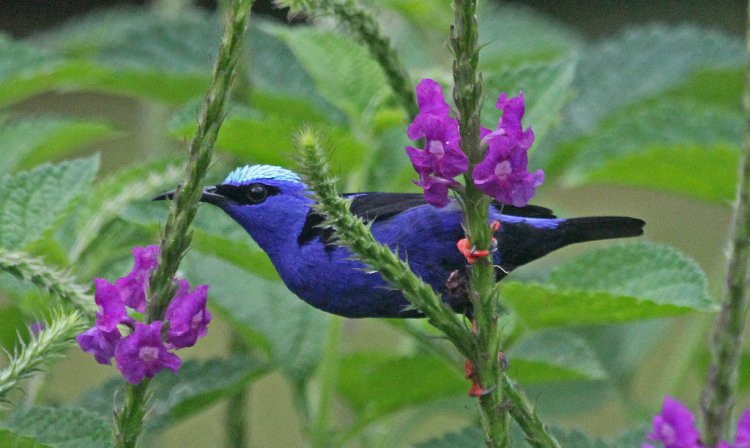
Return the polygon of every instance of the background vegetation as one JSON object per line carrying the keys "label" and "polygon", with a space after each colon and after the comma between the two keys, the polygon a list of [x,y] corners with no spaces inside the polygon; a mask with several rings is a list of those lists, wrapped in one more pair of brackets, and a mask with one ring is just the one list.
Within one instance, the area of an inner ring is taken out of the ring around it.
{"label": "background vegetation", "polygon": [[[570,446],[586,446],[573,427],[593,437],[626,437],[612,446],[637,446],[666,393],[695,406],[708,366],[707,334],[721,287],[731,201],[734,195],[743,123],[740,101],[745,59],[740,37],[691,25],[643,25],[592,40],[557,21],[526,8],[484,4],[480,14],[481,63],[487,95],[483,118],[490,128],[498,117],[491,97],[500,91],[524,91],[528,110],[524,122],[537,136],[530,167],[544,169],[548,178],[535,202],[554,208],[562,216],[597,214],[633,215],[647,220],[646,238],[634,244],[603,243],[568,249],[514,273],[503,288],[503,299],[513,311],[509,374],[519,381],[546,422],[560,428]],[[130,247],[154,242],[167,208],[148,199],[180,180],[186,138],[191,137],[222,27],[216,14],[163,2],[150,7],[100,11],[26,38],[0,37],[0,246],[3,256],[20,250],[72,275],[80,285],[89,285],[94,276],[116,279],[131,267]],[[183,266],[185,278],[210,285],[210,308],[219,317],[179,374],[158,376],[148,434],[170,446],[211,446],[220,443],[226,398],[244,395],[250,438],[256,446],[318,445],[405,446],[456,430],[444,443],[449,447],[476,436],[464,427],[476,417],[460,361],[423,321],[345,321],[312,309],[285,290],[265,256],[242,230],[216,209],[201,209],[191,251]],[[209,175],[217,182],[236,164],[267,163],[294,168],[289,136],[306,123],[324,131],[344,190],[416,191],[413,171],[404,153],[406,117],[394,100],[379,65],[332,20],[320,17],[314,25],[293,27],[253,16],[230,111],[217,143],[220,158]],[[123,380],[73,348],[47,373],[38,373],[10,400],[21,404],[0,425],[24,433],[54,421],[42,442],[58,446],[101,446],[93,431],[109,432],[113,393]],[[415,80],[429,76],[451,86],[447,30],[452,14],[447,2],[377,1],[376,15]],[[56,299],[13,275],[0,273],[0,343],[10,352],[28,325],[59,309]],[[740,408],[749,405],[747,381],[741,381]]]}

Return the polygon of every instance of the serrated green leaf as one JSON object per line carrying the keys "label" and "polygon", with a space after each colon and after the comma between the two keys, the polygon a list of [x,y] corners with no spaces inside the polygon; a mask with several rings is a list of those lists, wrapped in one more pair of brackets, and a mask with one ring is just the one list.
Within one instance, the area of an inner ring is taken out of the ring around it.
{"label": "serrated green leaf", "polygon": [[482,120],[485,126],[491,129],[496,129],[500,113],[495,106],[499,92],[505,92],[512,97],[523,91],[526,108],[526,113],[523,120],[524,126],[534,128],[536,146],[543,139],[550,126],[559,119],[559,113],[570,96],[570,88],[575,71],[575,58],[564,58],[547,62],[530,63],[514,67],[509,67],[501,71],[490,74],[485,78],[484,85],[486,96],[482,109]]}
{"label": "serrated green leaf", "polygon": [[469,383],[460,374],[457,369],[450,367],[444,360],[430,356],[420,355],[407,357],[390,355],[382,353],[367,352],[347,355],[341,361],[338,378],[338,390],[349,405],[353,407],[364,421],[370,421],[408,407],[422,405],[442,398],[459,396],[466,393]]}
{"label": "serrated green leaf", "polygon": [[117,134],[112,126],[103,122],[75,119],[67,119],[48,117],[36,117],[16,120],[12,121],[8,120],[0,123],[0,159],[4,160],[0,167],[0,176],[11,172],[17,169],[27,169],[35,165],[64,155],[75,149],[94,142],[109,138]]}
{"label": "serrated green leaf", "polygon": [[468,426],[457,432],[450,432],[438,437],[414,445],[414,448],[477,448],[485,445],[485,438],[480,428],[473,426]]}
{"label": "serrated green leaf", "polygon": [[619,107],[634,103],[684,82],[695,72],[701,70],[744,66],[744,48],[741,39],[690,25],[675,27],[653,25],[629,30],[597,43],[582,52],[574,86],[579,93],[568,109],[568,125],[575,130],[590,130],[603,118]]}
{"label": "serrated green leaf", "polygon": [[[268,365],[253,357],[235,356],[227,359],[216,358],[203,361],[189,360],[183,364],[177,374],[166,372],[156,376],[152,381],[149,390],[152,395],[148,405],[149,415],[146,424],[149,430],[159,429],[203,410],[218,401],[231,395],[268,371]],[[122,390],[125,383],[121,377],[107,381],[95,389],[90,390],[79,399],[78,404],[96,412],[102,416],[109,416],[112,411],[114,397],[122,396]]]}
{"label": "serrated green leaf", "polygon": [[0,425],[13,431],[17,434],[35,438],[38,442],[51,445],[57,448],[100,448],[112,445],[113,437],[110,420],[86,409],[76,408],[33,407],[28,409],[20,409],[13,413]]}
{"label": "serrated green leaf", "polygon": [[182,266],[187,278],[193,283],[204,283],[209,285],[209,303],[212,309],[221,313],[250,344],[260,347],[268,353],[273,364],[280,367],[295,381],[304,381],[313,373],[321,357],[326,328],[327,316],[296,297],[282,285],[262,280],[249,274],[244,270],[210,256],[193,256],[189,254]]}
{"label": "serrated green leaf", "polygon": [[651,318],[673,316],[697,310],[704,311],[713,310],[714,306],[708,296],[705,274],[696,263],[672,248],[648,243],[632,243],[615,245],[589,252],[559,267],[551,273],[549,282],[545,284],[508,282],[502,288],[502,301],[510,306],[530,328],[540,328],[624,322]]}
{"label": "serrated green leaf", "polygon": [[592,380],[606,380],[607,374],[593,350],[584,339],[568,331],[558,330],[549,330],[534,333],[515,343],[507,353],[510,364],[510,374],[522,384],[556,381],[585,379]]}
{"label": "serrated green leaf", "polygon": [[[571,160],[563,179],[570,185],[583,185],[594,176],[600,182],[608,177],[608,164],[616,164],[623,158],[631,162],[644,152],[661,149],[703,148],[705,153],[701,156],[707,164],[695,175],[689,172],[682,176],[698,177],[704,173],[710,177],[709,172],[716,172],[724,166],[710,163],[712,158],[717,158],[716,163],[727,162],[726,151],[712,151],[713,147],[734,148],[737,153],[744,127],[742,115],[737,111],[713,107],[689,101],[657,101],[644,107],[624,109],[613,115],[587,138],[577,144],[577,155]],[[650,178],[653,185],[662,182],[679,186],[679,180],[666,175],[646,163],[634,171],[632,176]],[[687,152],[683,155],[674,150],[671,158],[660,163],[665,166],[671,160],[680,165],[682,158],[689,166],[698,163],[689,159],[697,151]],[[699,192],[711,191],[710,179],[706,179],[705,186],[699,186]],[[681,190],[688,190],[694,185],[685,185]],[[736,171],[735,166],[729,171]]]}
{"label": "serrated green leaf", "polygon": [[388,91],[382,70],[369,56],[364,48],[346,38],[334,33],[309,27],[297,27],[293,28],[272,26],[264,26],[263,30],[284,41],[295,55],[297,59],[314,81],[318,91],[322,96],[347,114],[350,120],[355,123],[359,122],[379,104]]}
{"label": "serrated green leaf", "polygon": [[53,165],[45,164],[30,171],[17,173],[0,178],[0,246],[9,249],[17,249],[36,240],[59,219],[69,203],[86,189],[94,179],[99,163],[98,157],[74,160]]}
{"label": "serrated green leaf", "polygon": [[34,438],[20,435],[12,431],[4,429],[0,429],[0,448],[53,448],[49,445],[38,443]]}

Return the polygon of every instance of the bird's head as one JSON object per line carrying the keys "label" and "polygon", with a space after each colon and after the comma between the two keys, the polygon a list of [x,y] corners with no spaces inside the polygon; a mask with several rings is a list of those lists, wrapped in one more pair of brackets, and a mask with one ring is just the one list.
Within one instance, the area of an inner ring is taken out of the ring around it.
{"label": "bird's head", "polygon": [[[295,236],[290,234],[301,230],[312,200],[306,195],[308,188],[296,173],[280,167],[265,165],[248,165],[232,170],[222,183],[204,188],[200,201],[219,207],[237,222],[265,249],[271,249],[289,239],[294,240]],[[155,197],[154,200],[172,199],[176,191],[170,191]]]}

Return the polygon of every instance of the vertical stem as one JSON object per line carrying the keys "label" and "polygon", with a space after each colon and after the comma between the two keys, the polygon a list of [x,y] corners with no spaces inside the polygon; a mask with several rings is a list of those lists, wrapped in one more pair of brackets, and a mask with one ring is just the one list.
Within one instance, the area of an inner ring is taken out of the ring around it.
{"label": "vertical stem", "polygon": [[[217,136],[225,115],[227,98],[241,51],[241,46],[253,0],[233,0],[212,75],[212,79],[198,120],[198,127],[191,143],[184,184],[178,188],[166,222],[162,239],[159,264],[150,277],[146,321],[150,323],[162,319],[174,293],[174,277],[181,261],[190,244],[189,228],[195,216],[202,191],[203,180],[210,165]],[[118,448],[133,448],[137,446],[142,429],[149,380],[145,380],[137,385],[127,384],[123,409],[115,411]]]}
{"label": "vertical stem", "polygon": [[[480,112],[482,92],[482,80],[477,68],[479,52],[478,45],[478,28],[476,18],[476,0],[454,0],[455,22],[451,30],[451,42],[455,59],[453,64],[454,86],[453,98],[458,110],[462,150],[468,155],[470,166],[466,178],[466,190],[463,201],[467,235],[471,245],[481,249],[490,249],[492,236],[488,224],[488,213],[489,199],[474,187],[471,178],[471,172],[475,164],[482,160],[484,152],[480,141]],[[487,257],[478,260],[471,268],[471,286],[469,295],[473,305],[476,332],[474,338],[473,362],[479,383],[486,393],[479,397],[481,419],[489,447],[509,447],[508,431],[509,417],[507,410],[501,405],[503,401],[503,390],[497,356],[499,349],[496,296],[494,292],[495,278],[491,258]]]}
{"label": "vertical stem", "polygon": [[[247,411],[248,405],[247,395],[250,387],[243,387],[228,398],[225,414],[224,424],[225,426],[225,446],[229,448],[248,448],[248,424],[249,416]],[[230,352],[234,354],[247,354],[249,351],[247,346],[239,335],[232,331],[230,335]]]}
{"label": "vertical stem", "polygon": [[311,429],[312,447],[325,447],[331,445],[332,432],[330,426],[331,404],[338,377],[341,348],[341,342],[344,320],[336,315],[329,320],[320,372],[320,389],[317,409]]}
{"label": "vertical stem", "polygon": [[[738,189],[734,212],[731,236],[731,246],[722,308],[712,333],[712,361],[708,374],[708,380],[702,396],[702,411],[705,428],[705,446],[714,446],[727,432],[732,409],[735,403],[742,334],[744,330],[748,301],[747,287],[750,277],[748,270],[748,263],[750,255],[750,206],[747,202],[750,198],[750,64],[747,68],[744,96],[744,105],[746,124],[746,132],[743,140]],[[747,51],[750,56],[750,5],[748,10]]]}

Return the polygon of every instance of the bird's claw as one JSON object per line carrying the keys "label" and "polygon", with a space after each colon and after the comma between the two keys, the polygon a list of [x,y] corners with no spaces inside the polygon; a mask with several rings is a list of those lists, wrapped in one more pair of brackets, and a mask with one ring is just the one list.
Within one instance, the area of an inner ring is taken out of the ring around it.
{"label": "bird's claw", "polygon": [[[457,242],[457,249],[462,253],[467,260],[469,264],[473,264],[480,258],[488,257],[492,253],[497,252],[497,241],[493,236],[490,250],[478,250],[476,246],[470,245],[468,238],[463,238]],[[496,220],[490,224],[490,227],[495,234],[500,228],[500,222]]]}
{"label": "bird's claw", "polygon": [[[468,396],[477,398],[489,394],[495,390],[496,386],[484,389],[479,381],[478,375],[474,364],[471,360],[467,359],[464,364],[465,376],[466,378],[471,380],[472,384],[468,392]],[[501,370],[504,371],[508,369],[508,361],[502,352],[498,352],[497,359]]]}

